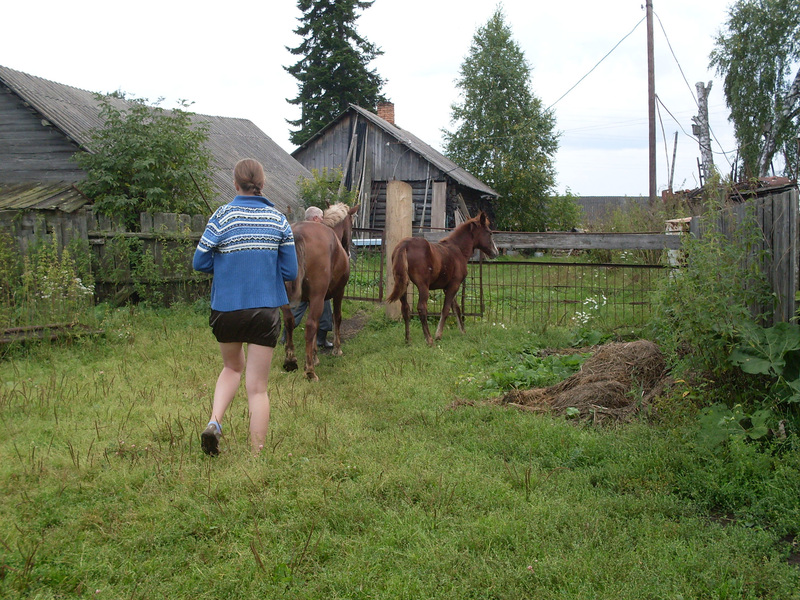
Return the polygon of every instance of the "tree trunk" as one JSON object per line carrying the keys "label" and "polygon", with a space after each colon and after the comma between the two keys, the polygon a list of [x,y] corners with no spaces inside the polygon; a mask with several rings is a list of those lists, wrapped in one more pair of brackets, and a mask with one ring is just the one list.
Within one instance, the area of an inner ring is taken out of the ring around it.
{"label": "tree trunk", "polygon": [[776,134],[780,124],[789,119],[800,109],[800,69],[799,69],[791,86],[784,97],[783,108],[766,130],[764,143],[759,158],[759,175],[765,177],[769,175],[769,170],[774,156],[777,150],[777,145]]}

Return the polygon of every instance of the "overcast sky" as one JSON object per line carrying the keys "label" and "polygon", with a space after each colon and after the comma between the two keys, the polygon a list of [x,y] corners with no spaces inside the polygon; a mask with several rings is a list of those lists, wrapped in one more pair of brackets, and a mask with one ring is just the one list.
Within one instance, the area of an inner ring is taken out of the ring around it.
{"label": "overcast sky", "polygon": [[[0,65],[97,93],[119,90],[151,102],[163,96],[162,107],[173,108],[179,99],[191,100],[197,113],[250,119],[288,152],[293,151],[286,119],[296,119],[300,112],[285,100],[297,96],[297,81],[283,69],[297,60],[285,49],[301,42],[294,33],[300,13],[295,0],[243,0],[227,3],[140,0],[132,4],[101,0],[41,0],[37,2],[3,2],[0,11],[3,33],[0,37]],[[561,145],[555,160],[559,192],[568,189],[579,195],[648,195],[648,127],[646,35],[644,0],[574,0],[570,2],[502,1],[506,22],[532,68],[532,91],[555,115]],[[388,82],[383,94],[395,104],[396,123],[441,151],[443,129],[452,130],[451,105],[459,99],[455,82],[477,28],[485,24],[500,4],[494,0],[377,0],[357,21],[358,32],[385,52],[372,64]],[[714,81],[708,102],[715,162],[723,173],[728,173],[736,149],[720,79],[707,67],[715,36],[724,25],[731,0],[654,0],[655,81],[659,99],[657,189],[668,187],[676,131],[678,136],[673,189],[698,188],[698,143],[691,135],[692,118],[697,112],[695,83]]]}

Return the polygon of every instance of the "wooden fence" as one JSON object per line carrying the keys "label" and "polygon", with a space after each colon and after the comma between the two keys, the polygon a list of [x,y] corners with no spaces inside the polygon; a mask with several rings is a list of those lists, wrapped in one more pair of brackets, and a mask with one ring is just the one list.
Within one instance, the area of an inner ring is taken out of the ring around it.
{"label": "wooden fence", "polygon": [[[84,243],[90,250],[98,299],[135,300],[152,293],[166,302],[179,298],[190,301],[207,296],[210,278],[191,269],[191,257],[208,218],[201,215],[158,214],[141,216],[141,232],[130,232],[113,220],[96,216],[89,209],[68,215],[20,213],[12,218],[5,215],[2,224],[16,236],[22,253],[33,242],[55,239],[64,244]],[[617,297],[640,319],[646,298],[633,296],[634,282],[643,282],[642,290],[651,289],[661,267],[589,263],[564,265],[553,262],[504,262],[490,267],[476,259],[470,266],[470,275],[460,298],[465,313],[494,317],[489,299],[508,295],[517,298],[546,292],[548,307],[541,306],[526,316],[527,304],[517,299],[509,313],[494,314],[497,319],[536,319],[558,307],[554,319],[561,320],[582,311],[580,304],[590,298]],[[749,214],[753,214],[762,233],[763,247],[771,259],[764,265],[776,296],[775,321],[787,321],[795,316],[795,293],[798,288],[798,193],[795,187],[774,194],[731,206],[726,217],[715,225],[728,234]],[[497,232],[494,237],[498,246],[508,250],[615,250],[676,251],[681,247],[680,235],[654,234],[530,233]],[[385,281],[382,230],[356,230],[350,285],[346,292],[349,299],[383,302]],[[529,281],[515,291],[501,293],[500,288],[509,281]],[[423,235],[432,242],[441,239],[447,231],[428,231]],[[694,235],[702,235],[705,225],[695,218],[690,228]],[[602,285],[586,287],[586,281],[604,280]],[[501,277],[491,273],[502,268],[507,273]],[[541,275],[522,274],[537,268]],[[574,292],[567,291],[571,279]]]}
{"label": "wooden fence", "polygon": [[753,307],[758,313],[773,313],[773,323],[788,322],[794,317],[797,309],[796,302],[796,294],[798,287],[798,189],[794,187],[781,190],[771,194],[751,199],[745,202],[728,204],[716,223],[708,223],[702,218],[693,218],[690,229],[693,235],[701,237],[709,227],[713,227],[732,239],[736,239],[739,227],[743,224],[753,223],[760,231],[760,244],[754,250],[755,254],[763,253],[765,258],[762,262],[762,269],[769,282],[775,298],[774,306]]}

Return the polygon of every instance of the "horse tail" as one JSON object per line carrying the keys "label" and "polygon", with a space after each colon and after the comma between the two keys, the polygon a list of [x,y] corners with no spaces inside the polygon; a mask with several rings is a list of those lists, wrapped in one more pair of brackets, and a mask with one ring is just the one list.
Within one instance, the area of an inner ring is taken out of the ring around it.
{"label": "horse tail", "polygon": [[300,236],[295,237],[295,248],[297,256],[298,269],[296,278],[292,281],[285,282],[285,285],[288,297],[290,303],[300,301],[302,293],[302,282],[305,277],[305,267],[306,263],[305,256],[305,246],[303,238]]}
{"label": "horse tail", "polygon": [[394,302],[399,300],[406,292],[409,282],[407,256],[407,249],[406,244],[402,243],[395,248],[392,254],[392,269],[394,284],[393,290],[385,302]]}

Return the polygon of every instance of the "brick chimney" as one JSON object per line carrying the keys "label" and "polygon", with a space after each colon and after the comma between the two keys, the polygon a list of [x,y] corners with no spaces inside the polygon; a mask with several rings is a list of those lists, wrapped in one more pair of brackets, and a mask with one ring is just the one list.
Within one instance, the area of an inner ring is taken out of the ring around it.
{"label": "brick chimney", "polygon": [[377,106],[377,115],[391,124],[395,125],[395,117],[394,104],[390,102],[379,102]]}

